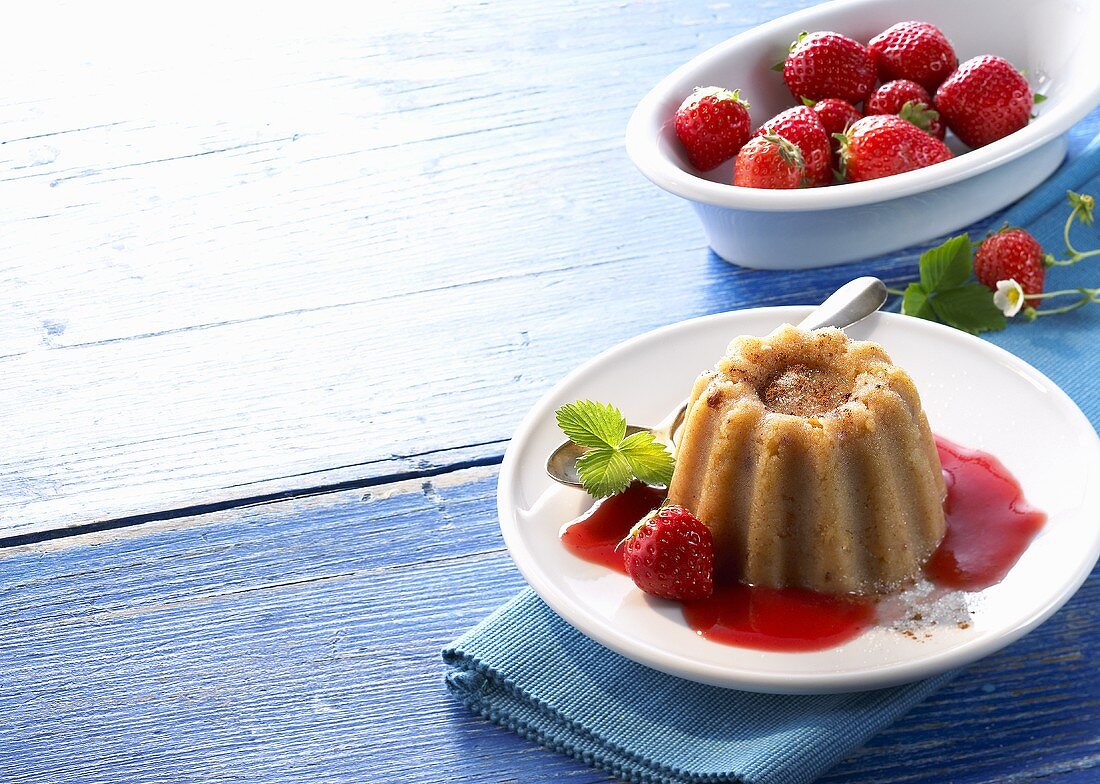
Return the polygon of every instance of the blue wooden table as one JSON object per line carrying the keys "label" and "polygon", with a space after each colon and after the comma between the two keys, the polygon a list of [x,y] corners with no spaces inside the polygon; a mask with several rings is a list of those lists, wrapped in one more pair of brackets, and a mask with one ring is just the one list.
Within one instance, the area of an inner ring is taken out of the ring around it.
{"label": "blue wooden table", "polygon": [[[444,693],[438,650],[523,586],[497,532],[494,503],[496,472],[510,435],[527,408],[568,369],[622,339],[684,318],[747,306],[816,302],[859,270],[899,283],[915,274],[912,252],[858,267],[764,274],[731,267],[710,253],[687,206],[644,181],[624,155],[623,131],[632,106],[660,76],[711,45],[810,0],[465,4],[420,0],[389,9],[139,8],[110,19],[102,8],[33,8],[7,31],[0,105],[3,210],[0,387],[5,436],[0,479],[0,779],[6,782],[603,782],[608,777],[470,716]],[[1093,782],[1100,779],[1100,689],[1096,664],[1100,581],[1094,576],[1064,610],[1032,635],[978,665],[826,776],[826,782]],[[1072,136],[1075,150],[1100,128],[1095,112]]]}

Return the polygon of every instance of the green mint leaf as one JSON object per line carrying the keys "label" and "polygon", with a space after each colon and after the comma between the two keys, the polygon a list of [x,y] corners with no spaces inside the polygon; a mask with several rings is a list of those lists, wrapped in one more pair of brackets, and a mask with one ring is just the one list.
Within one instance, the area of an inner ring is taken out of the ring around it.
{"label": "green mint leaf", "polygon": [[585,488],[592,496],[600,498],[620,493],[628,487],[632,478],[631,466],[625,455],[610,446],[588,450],[577,460],[577,469]]}
{"label": "green mint leaf", "polygon": [[618,450],[627,460],[633,475],[646,484],[662,486],[667,486],[671,480],[675,461],[664,444],[657,442],[650,431],[639,431],[629,436],[619,445]]}
{"label": "green mint leaf", "polygon": [[927,293],[919,283],[910,283],[904,292],[902,304],[902,314],[932,320],[937,319],[929,303]]}
{"label": "green mint leaf", "polygon": [[605,447],[615,448],[625,437],[627,423],[621,412],[612,405],[585,400],[564,405],[556,411],[556,419],[559,426],[568,438],[579,446],[594,448]]}
{"label": "green mint leaf", "polygon": [[962,285],[971,273],[971,241],[966,233],[949,239],[942,244],[923,253],[919,260],[920,281],[927,295],[932,295],[941,290],[952,289]]}
{"label": "green mint leaf", "polygon": [[1039,93],[1033,93],[1033,104],[1038,104],[1042,103],[1048,99],[1046,95]]}
{"label": "green mint leaf", "polygon": [[942,291],[929,301],[939,320],[946,324],[973,334],[1004,329],[1006,322],[1005,316],[993,301],[993,292],[981,284],[974,283]]}

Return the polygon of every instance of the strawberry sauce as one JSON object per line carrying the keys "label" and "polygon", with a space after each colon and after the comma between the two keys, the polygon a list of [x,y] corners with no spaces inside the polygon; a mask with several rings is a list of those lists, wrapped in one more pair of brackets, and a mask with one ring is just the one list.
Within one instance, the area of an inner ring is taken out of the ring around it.
{"label": "strawberry sauce", "polygon": [[662,504],[666,492],[635,481],[626,491],[599,501],[578,519],[568,524],[563,530],[560,538],[566,548],[583,559],[606,566],[622,573],[626,574],[622,550],[616,548],[637,522],[649,512]]}
{"label": "strawberry sauce", "polygon": [[1024,551],[1046,521],[1046,514],[1030,506],[1024,498],[1020,484],[997,458],[987,453],[967,449],[937,436],[936,441],[948,489],[945,505],[947,528],[944,539],[925,567],[925,573],[932,582],[946,587],[965,590],[978,590],[1000,582]]}
{"label": "strawberry sauce", "polygon": [[717,642],[743,647],[789,652],[818,650],[835,646],[855,637],[875,622],[875,606],[873,601],[861,597],[833,596],[802,589],[772,589],[741,584],[716,586],[714,595],[704,600],[683,603],[682,610],[689,627],[702,636]]}
{"label": "strawberry sauce", "polygon": [[[929,581],[947,588],[975,591],[997,583],[1006,575],[1044,523],[1047,515],[1027,504],[1018,482],[996,458],[984,452],[966,449],[938,436],[936,440],[948,490],[945,506],[947,529],[944,539],[924,569]],[[854,638],[876,623],[876,597],[826,595],[802,589],[775,589],[741,584],[717,585],[711,598],[681,604],[686,622],[700,635],[717,642],[756,649],[792,652],[818,650],[835,646]],[[662,503],[665,492],[635,482],[623,493],[596,503],[588,512],[562,529],[561,539],[566,548],[581,558],[625,573],[621,550],[615,548],[639,519]]]}

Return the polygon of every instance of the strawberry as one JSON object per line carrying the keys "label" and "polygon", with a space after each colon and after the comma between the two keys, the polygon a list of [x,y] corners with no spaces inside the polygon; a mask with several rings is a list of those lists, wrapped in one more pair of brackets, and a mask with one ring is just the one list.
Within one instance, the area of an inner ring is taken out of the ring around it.
{"label": "strawberry", "polygon": [[920,102],[929,107],[932,103],[932,99],[927,90],[917,83],[910,80],[901,79],[886,82],[873,91],[866,101],[864,107],[868,115],[881,114],[898,114],[905,103],[910,102]]}
{"label": "strawberry", "polygon": [[683,506],[669,505],[656,510],[636,524],[625,540],[624,561],[627,573],[639,588],[645,592],[662,598],[678,600],[695,600],[709,597],[713,591],[714,553],[712,537],[708,528]]}
{"label": "strawberry", "polygon": [[800,150],[809,186],[824,185],[832,182],[830,138],[816,112],[805,106],[797,106],[786,110],[769,120],[757,130],[754,136],[777,135],[795,144]]}
{"label": "strawberry", "polygon": [[925,88],[913,81],[901,79],[888,82],[877,88],[868,98],[864,104],[867,115],[891,114],[898,115],[940,140],[944,139],[946,129],[933,105],[932,99]]}
{"label": "strawberry", "polygon": [[[973,267],[978,281],[996,292],[998,281],[1012,279],[1018,282],[1026,295],[1040,294],[1043,290],[1046,270],[1045,255],[1039,242],[1027,231],[1017,228],[1006,228],[987,237],[979,246],[974,258]],[[1025,305],[1039,307],[1040,300],[1025,301]]]}
{"label": "strawberry", "polygon": [[877,72],[869,50],[859,42],[837,33],[824,31],[801,35],[792,45],[782,68],[784,80],[794,97],[815,100],[830,98],[838,98],[854,104],[864,100],[874,87]]}
{"label": "strawberry", "polygon": [[827,98],[822,100],[814,102],[811,107],[817,114],[831,140],[834,134],[844,133],[848,127],[864,116],[855,106],[845,101],[834,98]]}
{"label": "strawberry", "polygon": [[806,173],[801,153],[796,145],[780,136],[766,135],[752,138],[741,150],[735,159],[733,185],[745,187],[771,189],[793,189],[802,187],[806,179]]}
{"label": "strawberry", "polygon": [[963,63],[939,88],[935,97],[935,105],[947,125],[963,142],[972,147],[984,146],[1026,126],[1029,121],[1034,98],[1026,80],[1007,60],[989,55],[973,58]]}
{"label": "strawberry", "polygon": [[675,131],[686,150],[691,164],[700,171],[711,170],[733,157],[750,137],[751,125],[747,102],[740,99],[738,90],[731,91],[717,87],[696,88],[675,113]]}
{"label": "strawberry", "polygon": [[875,179],[925,167],[951,158],[952,154],[943,142],[929,135],[911,123],[897,116],[889,115],[876,115],[863,118],[851,126],[841,142],[841,154],[842,168],[848,180],[855,182]]}
{"label": "strawberry", "polygon": [[957,67],[958,61],[952,46],[942,31],[929,23],[916,21],[906,21],[895,24],[870,40],[868,48],[874,60],[879,78],[884,82],[899,79],[907,79],[918,83],[930,91],[934,91]]}

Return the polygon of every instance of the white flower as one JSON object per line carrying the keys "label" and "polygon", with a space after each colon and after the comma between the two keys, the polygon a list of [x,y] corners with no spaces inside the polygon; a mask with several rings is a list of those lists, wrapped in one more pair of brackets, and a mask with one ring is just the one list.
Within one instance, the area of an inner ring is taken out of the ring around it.
{"label": "white flower", "polygon": [[1014,317],[1025,304],[1025,294],[1020,284],[1014,279],[997,281],[997,289],[993,296],[993,303],[1008,317]]}

